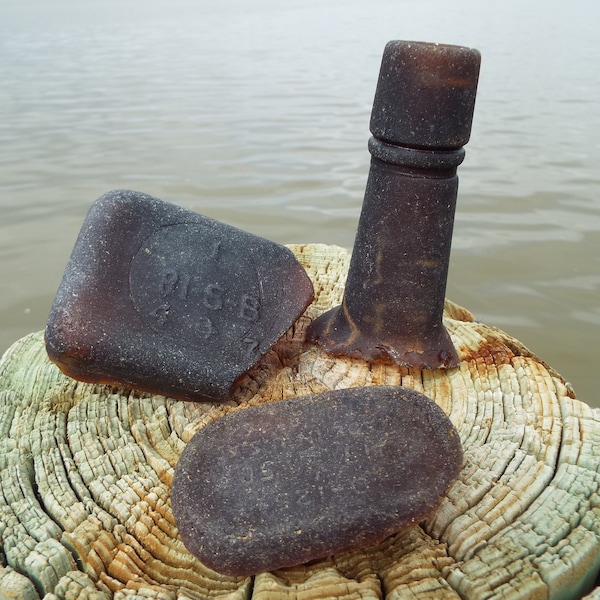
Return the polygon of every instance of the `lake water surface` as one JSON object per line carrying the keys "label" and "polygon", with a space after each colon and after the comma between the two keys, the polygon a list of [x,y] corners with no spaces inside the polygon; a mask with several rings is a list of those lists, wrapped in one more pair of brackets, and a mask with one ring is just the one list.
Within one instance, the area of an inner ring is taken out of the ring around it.
{"label": "lake water surface", "polygon": [[488,4],[478,0],[294,0],[284,3],[273,0],[161,0],[45,1],[0,0],[0,353],[23,334],[44,328],[48,311],[82,221],[92,201],[110,189],[132,187],[282,243],[322,242],[352,247],[369,166],[368,123],[383,48],[390,39],[421,40],[477,47],[483,58],[472,136],[462,167],[447,295],[488,323],[497,325],[522,341],[570,381],[580,399],[600,407],[596,381],[600,327],[600,77],[598,69],[600,4],[593,0],[511,0]]}

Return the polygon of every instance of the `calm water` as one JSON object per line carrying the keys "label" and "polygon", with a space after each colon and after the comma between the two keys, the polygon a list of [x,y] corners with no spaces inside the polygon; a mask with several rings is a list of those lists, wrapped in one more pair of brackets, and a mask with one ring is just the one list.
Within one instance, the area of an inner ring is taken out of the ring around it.
{"label": "calm water", "polygon": [[305,0],[135,1],[0,0],[0,352],[25,333],[41,329],[88,205],[107,190],[126,187],[144,191],[280,242],[323,242],[352,247],[368,169],[368,121],[383,47],[389,39],[416,39],[478,47],[483,57],[472,139],[462,166],[448,296],[472,310],[481,320],[500,326],[530,347],[572,382],[579,398],[600,407],[596,378],[600,321],[600,147],[599,4],[594,0],[506,0],[499,4],[475,0]]}

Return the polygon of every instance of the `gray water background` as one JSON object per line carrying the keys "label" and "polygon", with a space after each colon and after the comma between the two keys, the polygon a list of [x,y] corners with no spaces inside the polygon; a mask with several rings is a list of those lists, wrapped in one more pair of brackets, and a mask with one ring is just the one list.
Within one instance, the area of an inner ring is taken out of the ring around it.
{"label": "gray water background", "polygon": [[368,170],[368,123],[383,47],[389,39],[403,39],[458,44],[479,48],[483,58],[471,140],[462,166],[447,295],[486,322],[501,327],[533,350],[572,383],[579,399],[600,407],[597,385],[600,291],[600,68],[600,4],[595,0],[506,0],[500,3],[477,0],[289,0],[219,0],[102,0],[0,0],[0,352],[28,332],[42,329],[81,223],[92,201],[114,187],[141,190],[282,243],[321,242],[352,248]]}

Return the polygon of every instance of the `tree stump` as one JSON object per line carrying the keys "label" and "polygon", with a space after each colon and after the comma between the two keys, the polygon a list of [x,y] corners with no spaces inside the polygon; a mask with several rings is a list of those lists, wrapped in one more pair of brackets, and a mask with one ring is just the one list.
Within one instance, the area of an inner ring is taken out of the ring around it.
{"label": "tree stump", "polygon": [[[350,256],[344,249],[320,244],[291,247],[315,283],[316,301],[257,366],[244,377],[232,401],[226,404],[196,404],[113,387],[80,383],[63,375],[46,357],[42,332],[17,340],[0,361],[0,540],[0,598],[39,599],[192,599],[379,598],[400,599],[578,598],[592,590],[600,565],[600,411],[576,400],[572,389],[561,376],[508,334],[476,321],[468,311],[446,300],[444,322],[462,359],[459,368],[426,371],[358,360],[333,358],[303,340],[306,327],[319,313],[340,303]],[[251,578],[232,578],[212,572],[188,553],[180,540],[170,509],[169,490],[178,456],[195,431],[227,413],[252,405],[331,389],[380,385],[403,385],[429,395],[448,414],[460,434],[466,459],[460,476],[433,517],[374,546]],[[598,588],[588,598],[600,598]]]}

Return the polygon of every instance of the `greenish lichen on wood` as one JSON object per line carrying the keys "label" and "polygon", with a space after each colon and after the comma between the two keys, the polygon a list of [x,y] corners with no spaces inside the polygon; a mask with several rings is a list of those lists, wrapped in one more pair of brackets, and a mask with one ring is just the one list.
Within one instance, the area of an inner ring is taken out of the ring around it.
{"label": "greenish lichen on wood", "polygon": [[[315,302],[259,364],[244,377],[232,401],[223,405],[182,402],[119,388],[80,383],[66,377],[46,358],[41,332],[16,341],[0,362],[0,598],[54,599],[197,598],[345,598],[577,598],[591,590],[600,567],[600,412],[575,399],[571,389],[558,374],[506,333],[475,321],[471,313],[447,301],[444,321],[462,359],[459,369],[424,371],[351,359],[335,359],[303,341],[305,328],[316,315],[340,302],[350,255],[341,249],[322,245],[292,247],[315,284]],[[194,432],[215,419],[246,406],[338,388],[376,385],[404,385],[430,396],[447,413],[460,434],[466,458],[461,474],[434,515],[420,526],[391,537],[376,546],[252,578],[232,578],[215,573],[195,560],[182,545],[171,512],[169,493],[176,460]]]}

